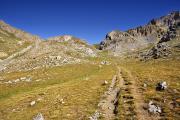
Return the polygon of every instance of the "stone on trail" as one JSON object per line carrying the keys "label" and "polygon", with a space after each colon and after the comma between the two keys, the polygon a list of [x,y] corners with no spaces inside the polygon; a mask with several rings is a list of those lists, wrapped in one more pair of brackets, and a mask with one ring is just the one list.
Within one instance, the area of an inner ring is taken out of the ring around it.
{"label": "stone on trail", "polygon": [[99,64],[104,65],[110,65],[110,62],[106,61],[103,61]]}

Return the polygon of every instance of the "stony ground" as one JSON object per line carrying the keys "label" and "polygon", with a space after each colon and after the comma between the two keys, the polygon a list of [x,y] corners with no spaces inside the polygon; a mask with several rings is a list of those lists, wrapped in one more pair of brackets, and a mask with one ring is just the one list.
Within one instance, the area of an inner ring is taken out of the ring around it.
{"label": "stony ground", "polygon": [[[146,119],[150,120],[167,119],[179,119],[179,95],[180,97],[179,82],[180,75],[179,71],[180,65],[178,60],[167,59],[163,59],[146,62],[143,62],[129,59],[125,60],[114,58],[102,57],[100,58],[90,58],[88,63],[70,64],[48,68],[43,68],[27,71],[9,72],[11,73],[3,72],[0,73],[0,119],[4,120],[25,119],[32,119],[39,114],[43,116],[44,119],[69,120],[79,119],[84,120],[89,119],[93,120],[100,119],[110,120],[117,119],[133,119],[142,120]],[[149,112],[149,102],[152,101],[157,106],[161,108],[161,113],[153,113]],[[166,81],[168,86],[166,90],[162,91],[156,91],[156,84],[161,81]],[[170,66],[169,62],[173,63]]]}

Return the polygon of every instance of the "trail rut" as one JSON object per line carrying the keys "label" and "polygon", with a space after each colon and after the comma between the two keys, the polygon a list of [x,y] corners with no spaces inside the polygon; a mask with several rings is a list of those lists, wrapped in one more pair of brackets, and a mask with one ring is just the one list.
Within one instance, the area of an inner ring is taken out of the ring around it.
{"label": "trail rut", "polygon": [[[143,107],[145,105],[142,94],[141,94],[136,82],[137,82],[137,78],[136,78],[133,76],[132,76],[131,72],[123,68],[119,68],[118,66],[118,71],[116,76],[115,74],[110,85],[108,89],[102,96],[100,101],[99,102],[97,111],[90,117],[90,120],[97,120],[100,118],[104,120],[124,119],[141,120],[156,120],[158,119],[154,117],[149,115],[148,112],[149,111],[144,110]],[[120,113],[120,114],[117,113],[121,112]]]}
{"label": "trail rut", "polygon": [[134,100],[135,110],[137,119],[140,120],[156,120],[159,118],[152,116],[150,116],[147,110],[144,110],[143,106],[144,108],[145,104],[143,98],[143,96],[141,95],[143,95],[138,87],[137,82],[137,77],[133,76],[131,72],[126,69],[123,68],[124,72],[126,72],[128,76],[127,80],[128,79],[129,82],[130,80],[131,84],[132,85],[128,86],[131,91],[131,95],[133,96]]}

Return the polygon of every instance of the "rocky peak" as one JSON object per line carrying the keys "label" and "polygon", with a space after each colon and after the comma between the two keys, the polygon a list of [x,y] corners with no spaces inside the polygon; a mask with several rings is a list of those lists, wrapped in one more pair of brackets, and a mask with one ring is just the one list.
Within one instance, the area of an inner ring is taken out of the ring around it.
{"label": "rocky peak", "polygon": [[159,17],[161,18],[153,19],[147,24],[149,25],[164,26],[169,26],[173,25],[178,22],[180,22],[179,19],[180,21],[180,12],[179,11],[176,11],[172,12],[169,14],[165,16]]}
{"label": "rocky peak", "polygon": [[100,44],[100,49],[103,50],[109,50],[117,52],[115,53],[120,53],[124,51],[125,50],[129,52],[131,48],[133,51],[136,50],[143,49],[149,45],[154,45],[158,43],[160,41],[168,41],[174,37],[176,36],[176,30],[180,24],[180,13],[178,10],[167,15],[156,19],[152,19],[147,25],[137,27],[123,32],[121,31],[113,31],[107,34],[105,40],[103,40]]}

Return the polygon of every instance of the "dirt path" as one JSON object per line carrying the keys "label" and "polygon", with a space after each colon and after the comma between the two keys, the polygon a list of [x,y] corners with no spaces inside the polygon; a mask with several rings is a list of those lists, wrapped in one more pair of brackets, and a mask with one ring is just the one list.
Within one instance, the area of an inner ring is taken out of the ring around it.
{"label": "dirt path", "polygon": [[132,76],[131,72],[126,69],[123,68],[124,72],[126,72],[128,76],[129,80],[131,83],[132,84],[128,87],[131,89],[131,95],[133,96],[134,100],[135,110],[137,117],[138,120],[157,120],[157,117],[150,116],[147,110],[143,110],[145,109],[143,108],[145,105],[142,94],[142,91],[138,88],[137,77],[133,76]]}
{"label": "dirt path", "polygon": [[152,116],[150,116],[147,110],[144,110],[145,103],[144,102],[143,97],[141,92],[142,92],[139,88],[137,84],[137,77],[132,76],[131,72],[127,70],[124,68],[118,68],[118,71],[116,76],[115,74],[110,85],[108,89],[104,94],[101,99],[98,105],[98,109],[90,118],[90,120],[97,120],[100,118],[104,120],[112,120],[116,119],[119,120],[123,119],[140,120],[156,120],[159,118]]}

